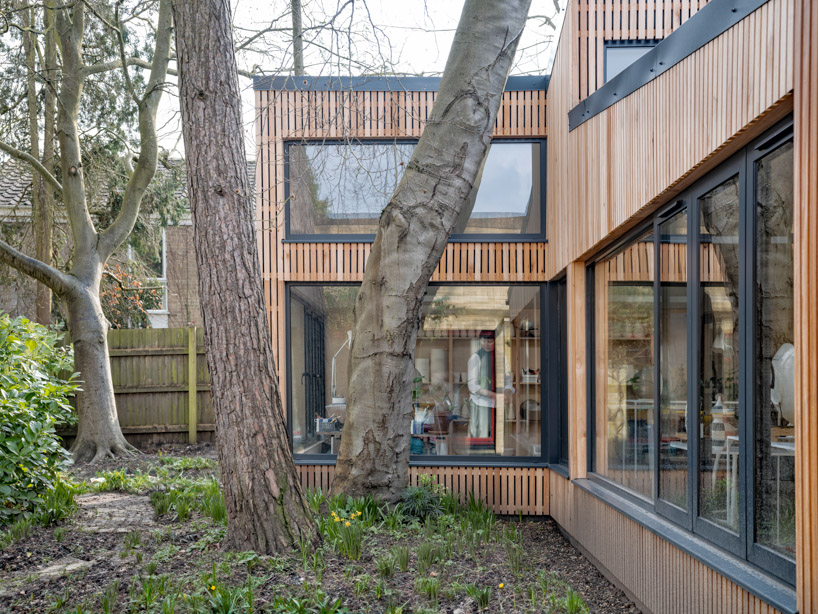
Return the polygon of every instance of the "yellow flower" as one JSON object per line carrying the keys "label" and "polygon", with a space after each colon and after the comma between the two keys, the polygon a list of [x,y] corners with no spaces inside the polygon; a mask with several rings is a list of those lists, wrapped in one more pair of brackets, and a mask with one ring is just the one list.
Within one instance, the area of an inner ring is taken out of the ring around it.
{"label": "yellow flower", "polygon": [[348,527],[352,524],[348,521],[345,521],[345,526]]}
{"label": "yellow flower", "polygon": [[500,583],[497,587],[501,589],[504,588],[504,583]]}
{"label": "yellow flower", "polygon": [[210,587],[212,591],[215,591],[216,590],[216,586],[215,585],[211,585],[211,587]]}
{"label": "yellow flower", "polygon": [[340,519],[336,517],[335,519],[334,517],[334,522],[339,522],[340,520]]}

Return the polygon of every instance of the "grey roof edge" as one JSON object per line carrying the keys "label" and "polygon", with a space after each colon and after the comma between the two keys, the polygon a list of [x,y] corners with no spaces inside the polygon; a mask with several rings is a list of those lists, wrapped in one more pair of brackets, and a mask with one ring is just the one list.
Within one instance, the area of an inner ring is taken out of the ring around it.
{"label": "grey roof edge", "polygon": [[[424,91],[433,92],[439,89],[441,77],[387,76],[326,77],[316,76],[299,76],[284,75],[280,76],[254,76],[253,87],[256,91],[384,91],[390,92],[413,91]],[[537,75],[535,76],[509,76],[504,91],[546,91],[548,86],[550,75]]]}
{"label": "grey roof edge", "polygon": [[722,34],[770,0],[712,0],[710,2],[648,52],[574,107],[569,112],[569,132],[642,87],[677,64],[696,51]]}

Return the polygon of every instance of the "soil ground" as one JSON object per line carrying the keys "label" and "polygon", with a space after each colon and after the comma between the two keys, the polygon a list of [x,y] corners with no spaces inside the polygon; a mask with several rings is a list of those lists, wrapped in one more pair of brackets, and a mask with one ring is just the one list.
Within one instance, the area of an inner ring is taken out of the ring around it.
{"label": "soil ground", "polygon": [[[477,553],[456,552],[445,562],[439,561],[426,573],[440,580],[440,593],[435,601],[416,589],[416,548],[424,539],[423,531],[370,529],[365,533],[361,559],[352,562],[327,545],[322,548],[323,564],[312,554],[290,553],[273,557],[257,557],[251,553],[227,553],[221,548],[224,526],[195,512],[182,523],[167,514],[157,518],[147,493],[93,492],[78,496],[79,513],[61,527],[34,527],[29,535],[0,551],[0,613],[68,612],[244,612],[237,601],[234,609],[221,607],[214,598],[224,585],[227,596],[235,595],[229,587],[253,587],[254,612],[262,612],[281,595],[319,595],[332,602],[339,598],[349,612],[414,612],[477,613],[479,604],[461,588],[468,584],[492,588],[486,612],[568,612],[547,602],[548,592],[566,585],[581,594],[590,611],[599,614],[638,614],[639,610],[568,542],[552,519],[499,519],[495,530],[504,534],[504,527],[516,527],[523,550],[522,567],[512,572],[506,551],[500,543],[489,542]],[[196,446],[165,446],[128,461],[110,461],[92,468],[82,467],[72,470],[75,480],[90,480],[100,471],[122,470],[125,475],[156,473],[162,456],[215,458],[215,448],[207,444]],[[397,545],[407,546],[412,554],[409,569],[380,577],[377,561]],[[183,470],[185,478],[205,477],[214,473],[214,468]]]}

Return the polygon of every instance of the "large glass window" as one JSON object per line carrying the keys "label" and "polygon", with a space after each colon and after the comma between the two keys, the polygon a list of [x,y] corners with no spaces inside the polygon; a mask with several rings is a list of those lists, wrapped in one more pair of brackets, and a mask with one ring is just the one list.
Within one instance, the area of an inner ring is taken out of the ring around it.
{"label": "large glass window", "polygon": [[683,210],[674,214],[658,226],[659,258],[659,318],[658,325],[659,347],[659,455],[659,496],[662,500],[686,510],[688,485],[687,476],[688,440],[687,365],[687,211]]}
{"label": "large glass window", "polygon": [[[288,145],[288,237],[303,237],[314,235],[370,235],[375,233],[380,215],[398,184],[416,143],[373,141],[374,142],[294,144]],[[540,142],[493,142],[481,169],[469,202],[454,230],[455,235],[471,234],[538,235],[542,232],[540,171],[542,163]]]}
{"label": "large glass window", "polygon": [[648,232],[595,267],[596,340],[596,472],[646,496],[651,496],[654,464],[652,427],[654,418],[654,252],[652,230]]}
{"label": "large glass window", "polygon": [[693,186],[657,216],[647,229],[597,261],[589,271],[593,285],[593,318],[594,472],[644,497],[661,514],[787,581],[794,582],[795,514],[794,362],[793,143],[786,124],[736,155]]}
{"label": "large glass window", "polygon": [[[543,393],[540,299],[541,286],[466,286],[438,285],[429,287],[423,303],[421,322],[414,359],[415,369],[412,395],[413,417],[405,427],[411,432],[411,454],[438,456],[542,456]],[[289,396],[294,452],[298,454],[336,454],[345,420],[349,341],[357,286],[290,286],[290,337]]]}
{"label": "large glass window", "polygon": [[791,141],[759,159],[756,164],[756,288],[756,313],[754,371],[755,395],[755,499],[754,514],[756,538],[758,543],[794,560],[795,555],[794,374],[793,229],[793,146]]}
{"label": "large glass window", "polygon": [[699,442],[699,463],[700,515],[734,531],[738,529],[739,492],[738,488],[739,382],[739,175],[734,175],[699,198],[700,272],[699,311],[700,315],[699,400],[700,423]]}

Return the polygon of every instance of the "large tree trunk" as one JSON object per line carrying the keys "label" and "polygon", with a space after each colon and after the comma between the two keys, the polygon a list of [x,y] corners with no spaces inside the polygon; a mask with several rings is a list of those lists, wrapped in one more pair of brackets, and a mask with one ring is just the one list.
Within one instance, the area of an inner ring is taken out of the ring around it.
{"label": "large tree trunk", "polygon": [[506,80],[528,12],[530,1],[466,0],[432,114],[398,188],[380,218],[380,223],[354,309],[355,321],[350,363],[347,416],[332,490],[353,495],[369,492],[394,502],[408,482],[411,399],[414,353],[423,295],[470,193],[487,150]]}
{"label": "large tree trunk", "polygon": [[75,370],[81,374],[93,374],[93,377],[84,377],[77,398],[79,417],[77,437],[71,448],[75,463],[82,463],[120,455],[127,455],[135,450],[124,438],[119,423],[116,408],[107,341],[108,322],[102,312],[97,284],[87,288],[79,287],[64,298],[69,318],[68,322],[74,348]]}
{"label": "large tree trunk", "polygon": [[316,527],[306,504],[291,453],[283,409],[281,405],[261,284],[256,239],[253,224],[253,198],[247,175],[242,130],[241,103],[228,0],[209,0],[200,2],[174,2],[181,107],[187,167],[188,194],[191,205],[203,321],[216,425],[216,437],[228,516],[228,547],[270,553],[294,548],[299,539],[318,540]]}

